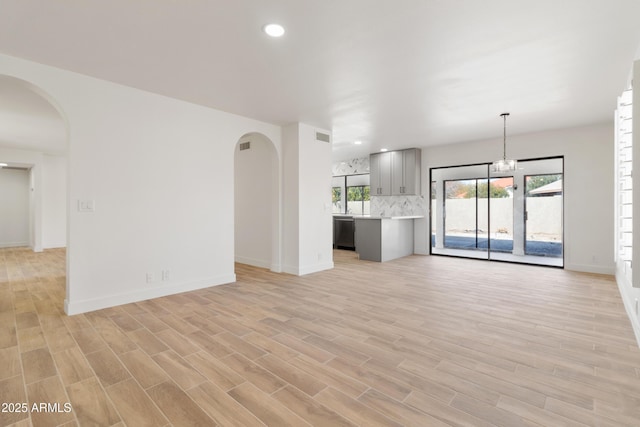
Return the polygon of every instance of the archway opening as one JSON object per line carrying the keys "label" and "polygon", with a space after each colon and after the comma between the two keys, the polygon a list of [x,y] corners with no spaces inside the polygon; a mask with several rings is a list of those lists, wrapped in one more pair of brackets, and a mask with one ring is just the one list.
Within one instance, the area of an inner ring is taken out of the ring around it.
{"label": "archway opening", "polygon": [[[18,248],[22,251],[40,252],[50,250],[56,251],[55,262],[61,265],[54,271],[59,280],[64,282],[67,269],[64,250],[67,246],[68,204],[67,187],[68,151],[68,125],[64,114],[53,98],[40,88],[27,81],[9,75],[0,75],[0,121],[4,124],[0,129],[0,162],[5,173],[0,176],[0,192],[13,195],[3,201],[4,206],[21,205],[22,214],[5,210],[0,213],[0,248]],[[22,230],[19,236],[15,234],[16,228]]]}
{"label": "archway opening", "polygon": [[272,141],[261,133],[249,133],[242,136],[236,144],[234,158],[234,254],[235,262],[269,269],[277,272],[281,271],[280,228],[280,181],[277,151]]}

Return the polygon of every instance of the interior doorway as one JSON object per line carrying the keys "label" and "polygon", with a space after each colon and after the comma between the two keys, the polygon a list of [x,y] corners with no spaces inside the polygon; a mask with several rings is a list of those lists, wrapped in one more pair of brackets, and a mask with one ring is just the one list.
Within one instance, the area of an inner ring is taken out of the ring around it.
{"label": "interior doorway", "polygon": [[2,203],[0,203],[0,248],[23,247],[29,246],[32,240],[31,236],[33,233],[33,222],[30,213],[30,206],[32,202],[30,195],[30,172],[28,168],[3,166],[0,165],[0,194],[2,194]]}
{"label": "interior doorway", "polygon": [[[68,123],[64,113],[55,100],[43,90],[29,82],[12,76],[0,75],[0,122],[4,123],[0,130],[0,163],[5,164],[5,172],[21,175],[20,193],[8,194],[4,191],[2,204],[11,209],[19,207],[21,212],[3,213],[0,227],[7,227],[14,232],[20,230],[20,234],[5,233],[0,239],[0,247],[19,247],[22,252],[46,252],[35,256],[32,260],[44,260],[51,256],[59,264],[64,266],[64,275],[58,274],[56,278],[64,292],[53,292],[62,311],[65,295],[69,293],[67,276],[68,266],[65,249],[68,245],[68,190],[67,181],[69,138]],[[24,237],[25,221],[28,238]]]}
{"label": "interior doorway", "polygon": [[[67,122],[61,110],[53,99],[41,89],[26,81],[10,76],[0,75],[0,121],[4,124],[0,129],[0,165],[7,172],[4,181],[8,184],[12,179],[7,175],[12,171],[23,174],[27,173],[28,214],[19,220],[6,211],[0,220],[5,221],[3,226],[22,229],[24,225],[22,221],[28,221],[28,232],[29,236],[26,240],[22,237],[16,240],[8,236],[0,237],[0,246],[16,245],[29,247],[36,252],[49,248],[66,246],[67,242],[67,163],[68,137]],[[10,198],[4,197],[5,210],[10,209],[12,204],[23,206],[24,195],[18,195],[14,191]]]}
{"label": "interior doorway", "polygon": [[234,254],[235,262],[269,269],[276,272],[281,272],[281,242],[280,179],[278,153],[272,141],[261,133],[248,133],[241,137],[235,147],[234,162]]}

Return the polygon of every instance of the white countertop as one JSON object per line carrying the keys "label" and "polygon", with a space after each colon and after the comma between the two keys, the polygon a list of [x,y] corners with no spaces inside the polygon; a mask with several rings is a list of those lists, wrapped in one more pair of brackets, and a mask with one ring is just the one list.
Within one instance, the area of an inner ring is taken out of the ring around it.
{"label": "white countertop", "polygon": [[411,216],[384,216],[362,215],[353,215],[354,220],[355,219],[364,219],[373,220],[390,219],[394,220],[407,219],[417,219],[424,218],[424,216],[417,215]]}

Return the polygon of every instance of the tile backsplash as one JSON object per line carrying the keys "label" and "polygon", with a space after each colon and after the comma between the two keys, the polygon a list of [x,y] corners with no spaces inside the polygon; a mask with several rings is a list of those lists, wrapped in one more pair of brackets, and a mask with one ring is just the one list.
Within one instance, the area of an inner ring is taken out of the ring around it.
{"label": "tile backsplash", "polygon": [[335,163],[332,166],[332,176],[354,175],[361,174],[365,174],[370,172],[369,165],[369,157],[362,157],[364,158],[359,158],[347,160]]}
{"label": "tile backsplash", "polygon": [[[424,196],[372,196],[370,204],[371,216],[426,216],[428,213],[428,206]],[[334,163],[332,167],[332,176],[338,176],[364,174],[369,173],[369,157],[357,158]]]}
{"label": "tile backsplash", "polygon": [[416,196],[409,195],[405,196],[371,196],[371,203],[370,207],[372,216],[427,216],[427,212],[428,207],[424,196]]}

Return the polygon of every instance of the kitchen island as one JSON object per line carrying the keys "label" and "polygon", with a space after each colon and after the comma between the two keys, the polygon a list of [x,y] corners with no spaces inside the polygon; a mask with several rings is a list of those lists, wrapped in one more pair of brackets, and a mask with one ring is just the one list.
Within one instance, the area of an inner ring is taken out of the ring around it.
{"label": "kitchen island", "polygon": [[360,259],[381,262],[383,262],[410,255],[414,253],[414,219],[423,218],[422,216],[398,216],[394,217],[360,216],[354,216],[355,226],[355,247]]}

